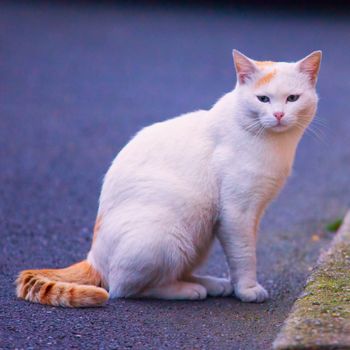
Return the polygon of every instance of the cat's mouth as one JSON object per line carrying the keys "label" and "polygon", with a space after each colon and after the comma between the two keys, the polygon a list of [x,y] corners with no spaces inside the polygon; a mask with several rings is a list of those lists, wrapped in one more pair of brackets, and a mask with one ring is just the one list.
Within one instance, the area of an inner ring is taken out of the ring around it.
{"label": "cat's mouth", "polygon": [[269,129],[274,131],[275,132],[282,132],[287,130],[291,127],[288,125],[282,124],[278,124],[276,125],[269,128]]}
{"label": "cat's mouth", "polygon": [[291,123],[289,123],[278,121],[280,122],[268,123],[262,123],[264,129],[274,132],[278,133],[286,131],[292,126]]}
{"label": "cat's mouth", "polygon": [[286,131],[292,127],[292,123],[281,122],[277,122],[270,120],[266,120],[258,118],[258,120],[252,123],[247,125],[243,125],[243,128],[250,133],[254,135],[261,134],[263,130],[277,133],[281,133]]}

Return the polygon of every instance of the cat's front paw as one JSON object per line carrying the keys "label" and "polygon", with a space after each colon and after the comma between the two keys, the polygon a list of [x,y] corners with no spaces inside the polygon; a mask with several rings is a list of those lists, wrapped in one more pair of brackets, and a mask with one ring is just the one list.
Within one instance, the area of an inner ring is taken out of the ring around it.
{"label": "cat's front paw", "polygon": [[268,299],[268,292],[258,283],[255,284],[257,285],[246,287],[248,286],[240,285],[242,286],[238,285],[235,287],[235,294],[241,301],[246,302],[254,302],[259,303],[263,302]]}

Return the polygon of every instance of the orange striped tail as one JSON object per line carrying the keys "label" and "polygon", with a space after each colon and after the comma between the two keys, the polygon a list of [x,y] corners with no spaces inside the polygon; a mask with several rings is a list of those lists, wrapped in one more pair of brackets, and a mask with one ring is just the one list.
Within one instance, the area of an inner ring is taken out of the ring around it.
{"label": "orange striped tail", "polygon": [[108,300],[109,294],[105,289],[100,287],[102,283],[99,273],[92,267],[90,263],[85,260],[66,268],[54,270],[26,270],[21,272],[16,280],[17,290],[17,296],[28,301],[55,306],[72,307],[91,307],[100,306]]}

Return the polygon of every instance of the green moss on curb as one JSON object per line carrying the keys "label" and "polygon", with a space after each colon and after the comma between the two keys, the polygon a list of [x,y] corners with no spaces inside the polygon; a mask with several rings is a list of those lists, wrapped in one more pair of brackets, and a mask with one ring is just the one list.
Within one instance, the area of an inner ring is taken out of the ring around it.
{"label": "green moss on curb", "polygon": [[325,325],[330,322],[334,326],[335,318],[348,318],[348,324],[350,321],[350,247],[345,246],[341,247],[339,246],[335,255],[330,258],[327,265],[315,271],[315,273],[312,278],[307,284],[305,288],[305,296],[299,299],[296,303],[299,316],[305,316],[308,318],[322,318],[322,323]]}
{"label": "green moss on curb", "polygon": [[342,224],[343,220],[340,218],[339,218],[331,222],[329,222],[326,226],[326,230],[331,232],[335,232],[339,229]]}
{"label": "green moss on curb", "polygon": [[[347,219],[347,225],[343,225],[340,234],[338,234],[330,250],[321,257],[319,265],[315,268],[307,282],[303,293],[295,303],[291,313],[284,325],[283,329],[274,344],[274,348],[283,350],[292,349],[350,349],[350,212]],[[348,228],[344,231],[343,226]]]}

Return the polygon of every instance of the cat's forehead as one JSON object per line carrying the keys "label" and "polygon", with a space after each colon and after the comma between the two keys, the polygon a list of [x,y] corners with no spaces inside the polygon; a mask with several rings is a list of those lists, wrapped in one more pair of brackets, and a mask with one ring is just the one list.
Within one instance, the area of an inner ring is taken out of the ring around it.
{"label": "cat's forehead", "polygon": [[268,89],[274,89],[278,88],[280,89],[287,90],[303,86],[303,76],[297,71],[295,63],[276,62],[270,61],[254,61],[259,70],[259,74],[255,82],[254,87],[255,90]]}
{"label": "cat's forehead", "polygon": [[273,66],[277,64],[277,62],[271,61],[254,61],[257,67],[260,69],[268,68]]}

